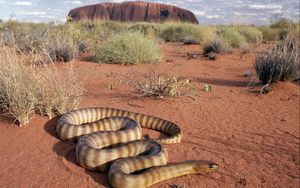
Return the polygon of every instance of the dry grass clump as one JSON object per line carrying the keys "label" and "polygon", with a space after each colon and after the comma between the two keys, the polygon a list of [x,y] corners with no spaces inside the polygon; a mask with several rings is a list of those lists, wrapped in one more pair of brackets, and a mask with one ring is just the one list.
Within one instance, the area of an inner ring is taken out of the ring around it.
{"label": "dry grass clump", "polygon": [[52,61],[61,61],[66,62],[74,60],[77,57],[78,53],[78,46],[70,36],[71,35],[65,34],[62,35],[56,34],[55,35],[49,36],[44,46],[44,49],[47,51],[44,53],[48,54]]}
{"label": "dry grass clump", "polygon": [[204,55],[206,55],[212,52],[215,53],[223,53],[231,51],[231,48],[227,42],[226,42],[221,38],[217,36],[215,37],[211,40],[207,41],[203,46]]}
{"label": "dry grass clump", "polygon": [[137,90],[139,94],[139,96],[143,96],[155,98],[174,97],[179,97],[187,94],[191,92],[193,89],[190,79],[179,79],[178,77],[174,76],[169,76],[166,74],[160,73],[162,74],[157,74],[155,71],[151,70],[149,75],[142,81],[134,82],[130,82],[126,81],[126,85],[127,84]]}
{"label": "dry grass clump", "polygon": [[7,46],[14,47],[20,52],[25,53],[29,52],[29,53],[40,48],[44,42],[45,38],[47,38],[47,34],[50,27],[50,25],[45,24],[27,23],[23,23],[15,21],[9,20],[11,21],[8,21],[3,24],[3,28],[1,32],[2,37],[1,35],[2,40]]}
{"label": "dry grass clump", "polygon": [[29,54],[37,53],[41,54],[46,53],[54,61],[69,61],[73,60],[76,56],[78,51],[79,41],[81,41],[83,37],[77,25],[78,24],[61,24],[59,25],[49,24],[21,23],[13,21],[9,21],[4,24],[4,29],[0,33],[1,38],[5,45],[14,48],[19,52]]}
{"label": "dry grass clump", "polygon": [[261,80],[263,84],[268,84],[273,83],[279,81],[291,81],[300,78],[300,52],[299,48],[294,48],[290,42],[284,42],[274,48],[268,52],[258,54],[255,60],[254,67],[256,71],[257,77]]}
{"label": "dry grass clump", "polygon": [[6,48],[1,48],[0,53],[0,107],[3,111],[12,116],[22,125],[28,123],[30,114],[34,112],[34,110],[36,99],[36,91],[37,87],[36,82],[36,70],[31,66],[26,66],[18,56],[14,49]]}
{"label": "dry grass clump", "polygon": [[18,54],[15,49],[2,46],[0,46],[0,109],[5,113],[19,122],[20,126],[28,124],[30,116],[33,112],[38,112],[43,115],[46,115],[51,118],[53,114],[61,114],[65,112],[69,109],[75,108],[81,98],[83,91],[82,81],[80,81],[72,69],[71,66],[67,69],[61,72],[58,71],[53,63],[49,64],[42,64],[38,66],[26,63],[27,61],[23,54]]}
{"label": "dry grass clump", "polygon": [[106,44],[96,49],[95,58],[96,62],[109,63],[114,63],[126,65],[132,64],[147,63],[152,63],[159,62],[161,59],[160,49],[157,41],[152,38],[146,37],[142,33],[136,32],[126,32],[118,34],[112,36],[107,40]]}
{"label": "dry grass clump", "polygon": [[83,82],[79,80],[79,79],[74,72],[71,64],[67,65],[66,70],[60,72],[53,63],[47,65],[45,64],[38,69],[43,73],[38,81],[37,98],[36,108],[39,114],[47,116],[52,119],[53,114],[60,115],[64,113],[70,109],[76,108],[80,101],[84,92],[83,86]]}

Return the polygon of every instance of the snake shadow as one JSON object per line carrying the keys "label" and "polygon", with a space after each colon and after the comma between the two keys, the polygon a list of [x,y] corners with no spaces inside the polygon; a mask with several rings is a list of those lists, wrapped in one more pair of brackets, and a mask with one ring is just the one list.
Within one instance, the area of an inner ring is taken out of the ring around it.
{"label": "snake shadow", "polygon": [[80,165],[77,161],[76,158],[76,143],[69,142],[60,140],[56,132],[56,125],[58,118],[59,117],[55,117],[47,122],[44,126],[44,130],[49,134],[54,137],[58,140],[58,142],[54,144],[53,149],[54,152],[59,156],[63,157],[66,161],[67,162],[63,162],[66,168],[70,170],[70,172],[76,174],[80,174],[82,170],[83,172],[87,174],[96,182],[100,185],[106,187],[111,187],[108,181],[108,179],[107,172],[95,172],[90,170],[84,169]]}

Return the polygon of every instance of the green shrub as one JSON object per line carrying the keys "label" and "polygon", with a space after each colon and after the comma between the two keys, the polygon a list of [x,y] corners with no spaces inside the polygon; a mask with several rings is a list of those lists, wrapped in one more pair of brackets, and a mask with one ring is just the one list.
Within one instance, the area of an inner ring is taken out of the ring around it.
{"label": "green shrub", "polygon": [[223,28],[222,28],[217,32],[220,37],[232,47],[237,48],[239,48],[242,44],[246,43],[246,38],[238,32],[235,28],[231,27],[225,27]]}
{"label": "green shrub", "polygon": [[291,43],[291,45],[295,48],[300,48],[300,23],[296,25],[295,26],[295,27],[289,31],[288,35],[287,33],[286,41],[290,43]]}
{"label": "green shrub", "polygon": [[247,42],[252,43],[257,43],[261,41],[263,37],[263,36],[261,31],[255,27],[251,26],[238,26],[236,27],[238,31],[238,32],[242,34],[246,39]]}
{"label": "green shrub", "polygon": [[280,19],[276,21],[272,24],[271,23],[270,28],[276,29],[277,31],[277,39],[281,40],[285,39],[289,31],[294,27],[294,23],[291,20],[283,18],[281,19]]}
{"label": "green shrub", "polygon": [[250,47],[248,43],[243,43],[242,45],[241,43],[240,49],[242,54],[246,54],[250,52]]}
{"label": "green shrub", "polygon": [[184,23],[165,23],[160,26],[160,36],[164,41],[171,42],[183,42],[184,40],[191,39],[197,40],[198,42],[202,42],[207,40],[213,37],[214,30],[212,27],[206,26],[202,26],[194,24]]}
{"label": "green shrub", "polygon": [[159,31],[159,26],[158,28],[157,24],[150,23],[146,23],[140,22],[142,23],[136,23],[132,25],[129,27],[129,31],[138,32],[140,32],[146,35],[158,35]]}
{"label": "green shrub", "polygon": [[104,46],[96,49],[96,53],[95,58],[96,62],[109,63],[119,63],[124,65],[133,64],[143,63],[160,62],[160,51],[158,43],[154,40],[150,38],[146,37],[141,33],[137,32],[125,32],[118,34],[114,35],[109,38]]}
{"label": "green shrub", "polygon": [[276,41],[278,38],[278,31],[279,33],[278,29],[269,27],[270,26],[261,26],[257,28],[262,32],[262,37],[264,41]]}
{"label": "green shrub", "polygon": [[266,52],[258,54],[255,60],[254,67],[256,71],[257,77],[261,80],[263,84],[267,84],[272,83],[279,81],[289,81],[294,80],[300,78],[300,59],[299,48],[295,48],[291,47],[291,43],[286,42],[276,46],[275,48],[266,53]]}
{"label": "green shrub", "polygon": [[123,22],[113,21],[102,21],[101,23],[100,21],[102,28],[106,28],[104,29],[109,33],[114,34],[124,32],[128,30],[129,24]]}

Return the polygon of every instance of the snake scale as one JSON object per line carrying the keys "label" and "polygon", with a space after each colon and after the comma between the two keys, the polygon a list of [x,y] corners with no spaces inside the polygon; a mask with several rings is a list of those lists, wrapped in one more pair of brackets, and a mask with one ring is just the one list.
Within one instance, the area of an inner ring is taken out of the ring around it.
{"label": "snake scale", "polygon": [[[108,171],[108,178],[111,185],[116,188],[138,188],[147,187],[158,182],[168,179],[192,173],[204,173],[216,171],[218,169],[218,165],[212,162],[203,160],[191,160],[179,163],[167,164],[167,153],[162,144],[168,144],[179,143],[182,138],[182,131],[175,123],[153,116],[111,108],[102,108],[85,108],[65,113],[58,119],[56,130],[60,139],[67,141],[77,142],[76,151],[76,157],[79,164],[83,167],[91,170],[100,171]],[[159,131],[169,135],[169,137],[155,140],[149,139],[142,140],[141,126],[142,127]]]}

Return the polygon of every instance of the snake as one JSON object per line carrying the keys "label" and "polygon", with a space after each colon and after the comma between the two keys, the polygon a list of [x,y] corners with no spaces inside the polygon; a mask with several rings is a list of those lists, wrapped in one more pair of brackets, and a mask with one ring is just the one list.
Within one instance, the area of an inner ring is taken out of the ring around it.
{"label": "snake", "polygon": [[[108,179],[113,188],[141,188],[148,187],[161,181],[189,174],[198,173],[204,174],[218,170],[219,165],[211,161],[203,160],[191,160],[175,163],[167,163],[168,155],[166,150],[162,144],[172,144],[179,143],[182,139],[182,131],[177,124],[161,118],[149,115],[114,108],[96,107],[91,108],[84,108],[71,111],[64,113],[58,120],[56,126],[56,131],[60,139],[64,141],[77,142],[76,149],[76,157],[77,161],[82,167],[90,170],[103,172],[108,171]],[[169,136],[160,139],[142,138],[142,128],[146,128],[155,130],[164,133]]]}

